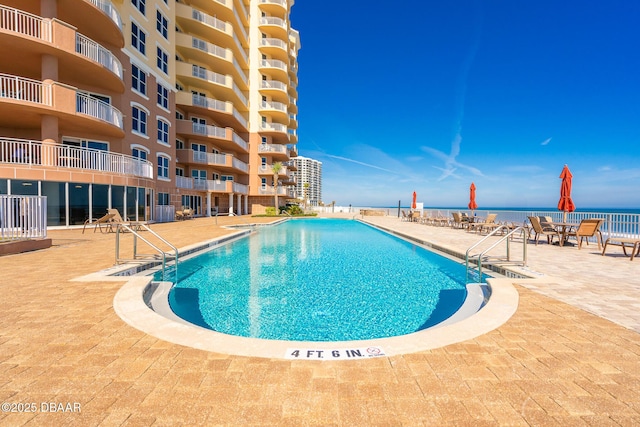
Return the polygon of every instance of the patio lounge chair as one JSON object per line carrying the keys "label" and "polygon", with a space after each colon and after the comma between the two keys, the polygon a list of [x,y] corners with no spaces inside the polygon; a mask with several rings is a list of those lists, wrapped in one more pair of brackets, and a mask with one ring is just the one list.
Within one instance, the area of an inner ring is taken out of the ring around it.
{"label": "patio lounge chair", "polygon": [[599,218],[592,218],[590,219],[583,219],[580,223],[577,229],[568,231],[566,234],[566,237],[575,237],[578,243],[578,249],[581,249],[582,242],[586,239],[588,246],[588,239],[595,236],[598,246],[599,251],[602,246],[602,235],[599,229],[604,220]]}
{"label": "patio lounge chair", "polygon": [[484,221],[472,222],[468,224],[468,231],[476,230],[478,232],[482,232],[483,229],[490,229],[499,227],[499,224],[496,224],[495,219],[496,221],[497,214],[488,214]]}
{"label": "patio lounge chair", "polygon": [[623,250],[625,256],[630,256],[627,253],[627,248],[630,247],[631,249],[630,258],[631,262],[640,252],[640,238],[631,238],[615,237],[611,237],[606,239],[603,249],[602,254],[604,256],[608,246],[611,245],[621,246]]}
{"label": "patio lounge chair", "polygon": [[551,225],[542,225],[539,217],[535,216],[528,216],[529,220],[533,229],[535,244],[537,247],[540,236],[547,236],[547,241],[550,245],[553,241],[553,236],[557,237],[559,242],[561,240],[559,231]]}
{"label": "patio lounge chair", "polygon": [[191,219],[193,216],[193,211],[191,208],[185,207],[183,206],[182,210],[178,211],[176,211],[176,219],[178,220],[182,220]]}
{"label": "patio lounge chair", "polygon": [[461,213],[457,212],[453,212],[452,214],[453,218],[453,223],[452,221],[451,226],[454,228],[466,228],[469,223],[469,220],[466,214]]}
{"label": "patio lounge chair", "polygon": [[87,219],[84,223],[83,229],[82,233],[84,234],[86,227],[89,225],[94,227],[94,234],[97,228],[102,232],[106,232],[102,230],[105,225],[105,231],[109,231],[110,226],[109,224],[115,215],[111,213],[107,213],[102,217],[97,219],[93,218]]}

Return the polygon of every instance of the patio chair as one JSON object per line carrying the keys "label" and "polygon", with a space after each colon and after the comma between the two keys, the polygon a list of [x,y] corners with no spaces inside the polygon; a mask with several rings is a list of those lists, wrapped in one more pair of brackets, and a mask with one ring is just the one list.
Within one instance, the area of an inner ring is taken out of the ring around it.
{"label": "patio chair", "polygon": [[468,224],[468,231],[477,230],[475,231],[480,232],[484,229],[490,229],[499,227],[499,224],[496,224],[495,219],[496,221],[497,214],[488,214],[484,221],[476,222],[472,222]]}
{"label": "patio chair", "polygon": [[592,218],[590,219],[583,219],[580,223],[577,229],[573,230],[569,230],[566,234],[567,238],[571,237],[575,237],[577,241],[578,245],[578,249],[581,249],[582,242],[586,240],[588,246],[588,239],[595,236],[598,246],[599,251],[602,247],[602,240],[603,240],[601,231],[599,229],[605,219],[597,218]]}
{"label": "patio chair", "polygon": [[625,256],[630,256],[627,253],[627,248],[631,248],[630,261],[633,261],[634,257],[640,253],[640,238],[610,237],[606,239],[602,252],[603,257],[604,256],[609,245],[621,246],[623,250]]}
{"label": "patio chair", "polygon": [[551,225],[542,225],[539,217],[535,216],[529,216],[528,218],[530,222],[533,229],[535,244],[537,247],[540,236],[546,236],[548,244],[553,244],[553,236],[557,237],[559,242],[561,239],[559,231]]}
{"label": "patio chair", "polygon": [[468,224],[468,217],[466,217],[466,213],[464,217],[462,213],[457,212],[453,212],[452,214],[453,218],[453,222],[451,224],[452,228],[465,228]]}
{"label": "patio chair", "polygon": [[109,224],[114,216],[112,213],[107,213],[102,217],[98,219],[94,218],[87,219],[84,223],[82,234],[84,234],[86,227],[89,225],[94,227],[94,234],[97,228],[102,232],[106,232],[102,230],[105,225],[105,230],[109,232]]}
{"label": "patio chair", "polygon": [[409,221],[409,219],[406,213],[406,211],[402,210],[401,213],[402,211],[402,216],[401,220],[404,221]]}

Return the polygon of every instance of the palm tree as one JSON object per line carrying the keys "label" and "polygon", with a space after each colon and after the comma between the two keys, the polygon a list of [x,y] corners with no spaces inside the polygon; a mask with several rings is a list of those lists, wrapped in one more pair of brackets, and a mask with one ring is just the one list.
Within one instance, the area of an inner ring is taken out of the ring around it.
{"label": "palm tree", "polygon": [[283,167],[282,162],[276,162],[274,163],[273,163],[271,168],[274,175],[273,177],[274,195],[274,201],[276,213],[277,216],[279,214],[278,197],[278,183],[279,173],[282,169]]}
{"label": "palm tree", "polygon": [[305,210],[307,209],[307,205],[309,197],[308,193],[309,191],[310,183],[307,182],[303,184],[304,192],[304,206]]}

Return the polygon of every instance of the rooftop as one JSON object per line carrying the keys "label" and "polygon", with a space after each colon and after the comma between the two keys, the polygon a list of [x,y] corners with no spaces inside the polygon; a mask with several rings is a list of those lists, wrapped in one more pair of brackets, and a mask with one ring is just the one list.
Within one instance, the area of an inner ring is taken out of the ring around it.
{"label": "rooftop", "polygon": [[[0,399],[10,403],[36,403],[37,412],[1,412],[0,423],[10,425],[265,425],[483,425],[632,425],[640,423],[640,309],[639,259],[632,262],[615,246],[603,258],[594,244],[581,248],[528,244],[528,266],[522,270],[535,279],[511,279],[520,296],[517,311],[504,325],[471,340],[415,353],[355,361],[305,361],[236,356],[194,349],[164,341],[130,327],[113,310],[113,298],[125,281],[80,282],[77,278],[114,265],[114,235],[73,230],[50,230],[53,246],[41,251],[0,257],[1,289],[4,304],[0,316]],[[368,221],[454,252],[463,253],[479,236],[464,231],[403,222],[394,217],[364,217]],[[233,232],[220,226],[247,223],[249,217],[219,217],[217,226],[213,217],[156,225],[152,228],[180,248]],[[46,401],[81,406],[80,413],[44,412]],[[267,222],[269,218],[250,218],[251,222]]]}

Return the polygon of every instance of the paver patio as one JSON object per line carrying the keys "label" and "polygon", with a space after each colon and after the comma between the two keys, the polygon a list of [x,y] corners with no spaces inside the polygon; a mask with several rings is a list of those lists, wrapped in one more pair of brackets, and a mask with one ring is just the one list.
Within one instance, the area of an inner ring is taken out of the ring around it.
{"label": "paver patio", "polygon": [[[529,270],[538,280],[513,279],[521,298],[516,314],[501,327],[475,339],[419,353],[355,361],[316,362],[244,357],[202,351],[166,342],[136,330],[121,320],[113,310],[113,297],[123,282],[78,282],[71,279],[114,265],[114,234],[86,233],[76,230],[50,230],[54,245],[50,249],[0,258],[0,288],[3,303],[0,312],[0,401],[16,404],[8,409],[26,409],[18,405],[36,403],[35,412],[1,412],[0,425],[106,425],[156,426],[167,425],[245,425],[256,426],[305,425],[378,425],[382,426],[481,425],[640,425],[640,283],[638,262],[619,256],[600,256],[594,246],[584,249],[528,245]],[[365,218],[371,222],[462,252],[478,237],[463,231],[401,222],[395,217]],[[209,217],[176,223],[152,225],[154,229],[180,247],[228,233]],[[218,219],[219,225],[268,219],[242,217]],[[81,412],[52,412],[48,409],[77,409]]]}

